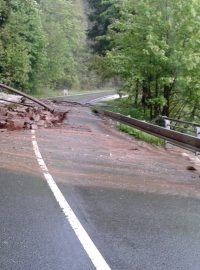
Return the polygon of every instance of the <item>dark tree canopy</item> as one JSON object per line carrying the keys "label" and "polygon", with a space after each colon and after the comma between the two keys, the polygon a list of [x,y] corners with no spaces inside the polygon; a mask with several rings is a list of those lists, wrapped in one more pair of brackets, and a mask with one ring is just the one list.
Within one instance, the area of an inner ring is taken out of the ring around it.
{"label": "dark tree canopy", "polygon": [[[99,4],[93,4],[92,18],[94,22],[91,34],[92,38],[95,39],[94,46],[103,46],[95,51],[98,55],[94,58],[93,67],[96,70],[104,77],[118,77],[123,83],[123,87],[121,90],[129,94],[135,105],[139,105],[149,112],[151,118],[155,117],[160,114],[177,117],[184,116],[188,118],[198,116],[198,109],[200,102],[200,48],[199,44],[200,36],[200,8],[198,0],[190,0],[186,1],[178,0],[145,0],[141,1],[131,0],[117,1],[108,0],[106,1],[93,1]],[[116,9],[116,2],[119,16],[113,16],[110,10]],[[109,41],[109,46],[98,42]]]}
{"label": "dark tree canopy", "polygon": [[[105,37],[108,32],[109,27],[114,19],[118,18],[119,16],[119,7],[115,4],[114,6],[113,1],[92,0],[88,0],[90,8],[91,11],[89,16],[90,26],[88,32],[88,39],[89,37],[91,47],[94,53],[96,53],[100,55],[105,55],[106,51],[110,49],[111,48],[111,44],[109,40],[102,37]],[[117,1],[114,2],[117,3]]]}

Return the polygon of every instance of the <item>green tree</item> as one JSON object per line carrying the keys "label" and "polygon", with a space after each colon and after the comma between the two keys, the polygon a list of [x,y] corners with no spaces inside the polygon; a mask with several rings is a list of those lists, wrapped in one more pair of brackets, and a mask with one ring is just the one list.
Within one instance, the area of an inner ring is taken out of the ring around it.
{"label": "green tree", "polygon": [[6,1],[2,0],[0,0],[0,28],[2,28],[2,27],[8,20],[9,15],[10,11],[10,0]]}
{"label": "green tree", "polygon": [[44,64],[44,52],[45,44],[44,35],[42,28],[38,6],[34,0],[23,0],[25,1],[13,0],[6,2],[1,0],[1,7],[5,7],[2,19],[0,37],[0,78],[1,82],[23,89],[29,89],[33,91],[39,84],[41,72]]}
{"label": "green tree", "polygon": [[121,0],[88,0],[89,6],[91,10],[89,16],[90,26],[88,30],[88,36],[90,43],[89,43],[94,53],[98,54],[99,55],[105,55],[106,51],[111,49],[111,44],[109,39],[105,38],[105,37],[108,32],[109,26],[112,24],[113,20],[119,17],[120,6],[122,2]]}
{"label": "green tree", "polygon": [[40,4],[43,14],[42,19],[48,42],[47,50],[48,62],[47,71],[49,84],[55,87],[64,87],[62,86],[72,87],[79,86],[80,80],[79,73],[79,69],[80,61],[85,42],[85,34],[82,28],[82,23],[80,15],[76,12],[75,8],[75,4],[73,4],[69,1],[59,0],[41,0]]}
{"label": "green tree", "polygon": [[21,89],[29,89],[29,91],[34,92],[39,88],[47,88],[48,86],[52,88],[73,87],[79,87],[83,79],[86,81],[88,73],[84,63],[89,60],[89,54],[86,48],[86,20],[83,16],[82,6],[79,0],[72,1],[58,0],[22,0],[0,0],[0,81]]}
{"label": "green tree", "polygon": [[125,0],[121,6],[120,17],[111,24],[107,37],[112,45],[112,49],[108,50],[105,57],[98,60],[97,62],[102,64],[95,67],[101,70],[101,67],[107,68],[107,74],[118,76],[124,81],[124,84],[135,97],[136,101],[140,96],[140,102],[144,108],[148,108],[152,117],[161,113],[165,115],[176,114],[180,111],[191,109],[193,114],[196,109],[197,105],[193,106],[193,103],[198,104],[199,100],[199,75],[200,53],[199,41],[200,39],[200,8],[197,0],[181,1],[183,0],[147,0],[135,1]]}

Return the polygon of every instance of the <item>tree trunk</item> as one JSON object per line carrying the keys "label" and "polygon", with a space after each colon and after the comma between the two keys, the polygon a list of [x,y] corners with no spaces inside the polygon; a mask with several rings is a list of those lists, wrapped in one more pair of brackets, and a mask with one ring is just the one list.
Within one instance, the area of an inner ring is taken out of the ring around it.
{"label": "tree trunk", "polygon": [[166,99],[166,103],[163,108],[162,113],[163,116],[165,116],[169,117],[170,111],[170,101],[171,91],[171,87],[167,86],[164,86],[164,98]]}
{"label": "tree trunk", "polygon": [[192,111],[190,115],[191,120],[193,120],[196,114],[196,113],[198,106],[198,102],[196,101],[193,107]]}
{"label": "tree trunk", "polygon": [[175,76],[173,81],[171,85],[169,86],[165,85],[164,88],[164,97],[166,100],[166,105],[164,106],[162,111],[162,115],[169,117],[170,113],[170,100],[172,91],[176,83],[176,76]]}
{"label": "tree trunk", "polygon": [[135,101],[134,103],[137,107],[138,103],[139,89],[139,83],[137,80],[136,85],[135,97]]}
{"label": "tree trunk", "polygon": [[[158,116],[160,113],[160,105],[159,104],[155,104],[154,107],[154,118]],[[155,97],[158,98],[159,92],[158,80],[156,77],[155,88]]]}
{"label": "tree trunk", "polygon": [[143,90],[141,102],[144,110],[145,113],[146,111],[147,104],[148,94],[148,85],[146,81],[143,81],[142,92]]}

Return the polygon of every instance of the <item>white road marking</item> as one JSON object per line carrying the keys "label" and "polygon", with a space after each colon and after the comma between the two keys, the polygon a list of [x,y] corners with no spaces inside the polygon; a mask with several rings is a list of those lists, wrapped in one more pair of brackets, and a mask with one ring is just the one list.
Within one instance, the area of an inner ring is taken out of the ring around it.
{"label": "white road marking", "polygon": [[43,159],[38,146],[34,130],[32,130],[32,142],[35,155],[39,165],[48,184],[55,197],[67,219],[78,238],[82,245],[92,262],[96,269],[101,270],[111,270],[111,269],[89,236],[81,224],[68,203],[58,187],[56,183],[53,178],[49,172],[47,167]]}
{"label": "white road marking", "polygon": [[108,95],[94,99],[89,101],[89,103],[97,103],[101,101],[102,102],[107,101],[114,100],[119,98],[119,95],[117,94],[112,95],[114,94],[110,95]]}
{"label": "white road marking", "polygon": [[[108,95],[94,99],[89,101],[88,103],[95,104],[95,103],[109,101],[117,99],[120,97],[119,94],[111,94],[113,95]],[[123,95],[122,98],[128,97],[128,95]]]}

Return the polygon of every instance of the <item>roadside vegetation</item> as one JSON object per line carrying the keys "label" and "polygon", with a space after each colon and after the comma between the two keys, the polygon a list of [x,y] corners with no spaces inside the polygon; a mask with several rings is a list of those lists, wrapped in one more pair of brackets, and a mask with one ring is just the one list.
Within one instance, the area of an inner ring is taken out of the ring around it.
{"label": "roadside vegetation", "polygon": [[118,99],[110,101],[107,101],[108,109],[114,112],[120,113],[124,115],[128,116],[141,120],[150,121],[150,118],[148,112],[143,110],[142,107],[134,105],[132,99],[128,98],[121,98],[123,99]]}
{"label": "roadside vegetation", "polygon": [[[198,0],[190,0],[186,1],[178,0],[152,0],[148,1],[144,0],[139,1],[133,0],[109,0],[105,1],[97,0],[88,0],[92,11],[90,16],[91,24],[88,35],[91,40],[91,45],[94,55],[92,66],[104,79],[113,79],[118,82],[118,91],[129,95],[132,101],[132,108],[142,108],[146,117],[152,119],[160,115],[164,115],[196,122],[200,119],[199,115],[200,95],[200,48],[199,44],[200,36],[200,8]],[[129,108],[132,111],[136,110]]]}
{"label": "roadside vegetation", "polygon": [[[142,107],[140,106],[134,106],[133,103],[132,99],[128,98],[124,98],[122,99],[118,99],[111,101],[106,102],[108,106],[107,110],[125,115],[140,120],[144,121],[151,122],[151,120],[149,116],[148,111],[144,111]],[[146,142],[152,144],[159,146],[163,146],[165,145],[165,141],[164,140],[146,133],[136,129],[128,126],[124,124],[118,123],[116,127],[121,131],[126,133],[138,139]]]}
{"label": "roadside vegetation", "polygon": [[67,88],[70,89],[90,89],[95,87],[97,82],[97,78],[94,71],[89,71],[87,67],[91,57],[86,40],[86,33],[87,23],[83,8],[83,4],[81,0],[70,1],[60,0],[0,0],[0,82],[24,91],[24,90],[32,94],[44,95],[48,96],[52,94],[52,90]]}
{"label": "roadside vegetation", "polygon": [[124,124],[117,124],[117,128],[121,131],[126,133],[136,138],[137,139],[144,141],[148,143],[153,144],[159,146],[163,146],[165,145],[165,141],[164,140],[159,138],[146,133],[136,129],[128,126]]}

